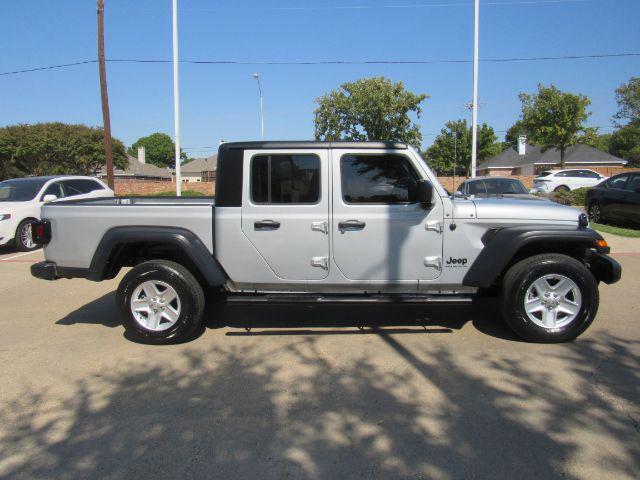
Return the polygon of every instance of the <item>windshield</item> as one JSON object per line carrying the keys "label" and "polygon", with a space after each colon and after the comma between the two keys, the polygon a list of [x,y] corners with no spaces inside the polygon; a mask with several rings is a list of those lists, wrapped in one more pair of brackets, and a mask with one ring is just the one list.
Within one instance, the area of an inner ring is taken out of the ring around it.
{"label": "windshield", "polygon": [[527,190],[524,186],[519,180],[501,179],[485,179],[484,182],[487,194],[528,194]]}
{"label": "windshield", "polygon": [[46,181],[41,179],[13,179],[0,182],[0,202],[16,202],[33,200],[40,190]]}

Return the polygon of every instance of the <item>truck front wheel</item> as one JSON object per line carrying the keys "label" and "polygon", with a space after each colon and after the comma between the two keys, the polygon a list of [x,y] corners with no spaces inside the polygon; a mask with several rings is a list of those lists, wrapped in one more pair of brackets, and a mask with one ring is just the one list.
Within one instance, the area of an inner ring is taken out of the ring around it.
{"label": "truck front wheel", "polygon": [[161,344],[177,343],[190,339],[201,325],[205,303],[205,297],[201,286],[194,276],[183,266],[175,262],[163,260],[151,260],[138,265],[125,275],[117,290],[116,301],[125,329],[134,339],[144,343]]}
{"label": "truck front wheel", "polygon": [[525,259],[512,266],[505,275],[503,285],[503,311],[506,322],[517,335],[528,341],[547,343],[563,342],[573,340],[591,324],[597,312],[599,301],[597,282],[587,267],[572,257],[559,254],[542,254]]}

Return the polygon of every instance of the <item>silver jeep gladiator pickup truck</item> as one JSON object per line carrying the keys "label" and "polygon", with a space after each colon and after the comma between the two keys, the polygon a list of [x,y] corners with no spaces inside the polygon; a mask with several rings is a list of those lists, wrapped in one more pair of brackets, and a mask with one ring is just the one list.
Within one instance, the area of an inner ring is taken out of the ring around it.
{"label": "silver jeep gladiator pickup truck", "polygon": [[600,235],[588,227],[587,217],[578,210],[533,197],[465,197],[449,195],[417,152],[400,143],[320,142],[249,142],[220,145],[215,198],[115,198],[57,202],[43,206],[42,220],[33,226],[35,241],[43,245],[46,261],[32,265],[32,275],[47,280],[78,277],[96,281],[114,278],[122,267],[133,267],[123,278],[117,290],[117,306],[126,329],[141,341],[169,344],[190,338],[202,324],[206,292],[224,301],[257,302],[379,302],[464,303],[480,292],[501,294],[503,315],[509,326],[524,339],[540,342],[560,342],[574,339],[589,326],[598,311],[598,282],[613,283],[621,278],[621,266],[607,255],[610,249]]}

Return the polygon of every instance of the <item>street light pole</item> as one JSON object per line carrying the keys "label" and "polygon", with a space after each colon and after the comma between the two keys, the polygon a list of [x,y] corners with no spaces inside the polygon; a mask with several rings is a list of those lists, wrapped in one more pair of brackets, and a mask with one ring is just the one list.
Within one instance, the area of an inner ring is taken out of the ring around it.
{"label": "street light pole", "polygon": [[260,78],[258,73],[254,73],[253,78],[257,80],[259,92],[260,107],[261,127],[261,138],[264,139],[264,122],[263,101],[263,97],[261,87]]}
{"label": "street light pole", "polygon": [[473,179],[476,175],[477,151],[477,133],[478,111],[478,73],[479,33],[479,0],[475,0],[474,23],[474,50],[473,73],[473,93],[472,116],[472,147],[471,170],[471,176]]}
{"label": "street light pole", "polygon": [[178,23],[177,0],[173,0],[173,72],[174,94],[174,133],[175,155],[176,194],[177,196],[181,196],[181,176],[180,153],[180,128],[179,105],[179,89],[178,66]]}

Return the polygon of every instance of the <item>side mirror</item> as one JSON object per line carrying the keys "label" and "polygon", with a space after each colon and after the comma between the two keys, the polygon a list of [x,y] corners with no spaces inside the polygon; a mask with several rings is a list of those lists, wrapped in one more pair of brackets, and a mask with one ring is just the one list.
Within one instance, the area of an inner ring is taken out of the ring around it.
{"label": "side mirror", "polygon": [[44,203],[51,202],[56,200],[59,198],[55,195],[53,194],[46,194],[48,195],[44,195],[43,200]]}
{"label": "side mirror", "polygon": [[417,201],[421,204],[423,208],[427,208],[432,205],[433,191],[433,185],[427,180],[419,180],[417,186]]}

